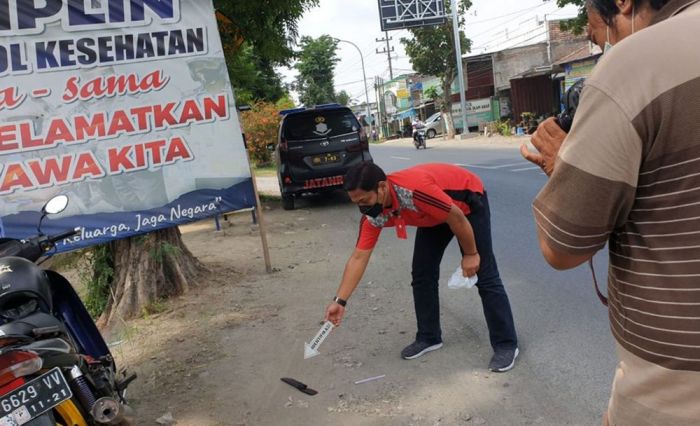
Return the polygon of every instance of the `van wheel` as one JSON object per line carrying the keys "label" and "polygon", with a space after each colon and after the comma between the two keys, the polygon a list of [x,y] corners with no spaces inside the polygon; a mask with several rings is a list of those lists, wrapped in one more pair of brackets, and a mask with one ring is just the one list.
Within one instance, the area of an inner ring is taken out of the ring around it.
{"label": "van wheel", "polygon": [[294,197],[290,195],[282,195],[282,201],[283,209],[286,210],[294,210]]}
{"label": "van wheel", "polygon": [[436,130],[432,129],[429,129],[427,133],[427,138],[430,139],[435,138],[436,136]]}

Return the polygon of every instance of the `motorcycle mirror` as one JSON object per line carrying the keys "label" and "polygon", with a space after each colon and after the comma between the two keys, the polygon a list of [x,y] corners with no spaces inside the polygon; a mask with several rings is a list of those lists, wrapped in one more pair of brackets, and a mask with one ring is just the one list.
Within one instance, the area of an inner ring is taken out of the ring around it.
{"label": "motorcycle mirror", "polygon": [[49,200],[42,208],[42,215],[48,215],[57,214],[62,212],[66,209],[69,200],[68,196],[64,195],[58,195]]}

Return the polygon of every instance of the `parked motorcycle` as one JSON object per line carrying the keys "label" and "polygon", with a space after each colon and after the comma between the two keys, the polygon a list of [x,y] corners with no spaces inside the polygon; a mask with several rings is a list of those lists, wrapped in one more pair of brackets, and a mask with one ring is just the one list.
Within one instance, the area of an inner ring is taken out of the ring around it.
{"label": "parked motorcycle", "polygon": [[43,207],[37,235],[24,239],[0,239],[0,425],[54,426],[58,425],[79,426],[112,425],[129,426],[133,424],[133,411],[127,404],[125,397],[126,386],[137,377],[118,372],[113,358],[106,344],[82,302],[68,281],[55,271],[41,269],[36,263],[50,256],[57,242],[80,233],[79,228],[53,236],[43,234],[40,226],[47,216],[61,213],[68,205],[68,196],[61,195],[52,199]]}

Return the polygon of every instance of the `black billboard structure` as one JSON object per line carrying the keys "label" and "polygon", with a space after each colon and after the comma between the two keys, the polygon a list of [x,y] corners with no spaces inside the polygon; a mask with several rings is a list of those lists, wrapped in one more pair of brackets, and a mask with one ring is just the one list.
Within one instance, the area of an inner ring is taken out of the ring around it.
{"label": "black billboard structure", "polygon": [[422,26],[442,24],[446,22],[445,7],[444,0],[378,0],[379,7],[381,26],[382,31],[389,31]]}

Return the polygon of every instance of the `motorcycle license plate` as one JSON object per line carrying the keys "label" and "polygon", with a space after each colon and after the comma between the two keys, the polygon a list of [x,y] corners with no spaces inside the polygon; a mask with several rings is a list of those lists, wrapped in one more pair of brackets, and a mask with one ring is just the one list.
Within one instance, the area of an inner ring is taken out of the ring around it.
{"label": "motorcycle license plate", "polygon": [[0,426],[18,426],[23,425],[66,400],[72,398],[72,392],[59,367],[57,367],[7,394],[0,397]]}
{"label": "motorcycle license plate", "polygon": [[328,153],[328,154],[319,155],[313,157],[312,161],[314,165],[320,165],[340,162],[340,156],[336,154],[332,154]]}

